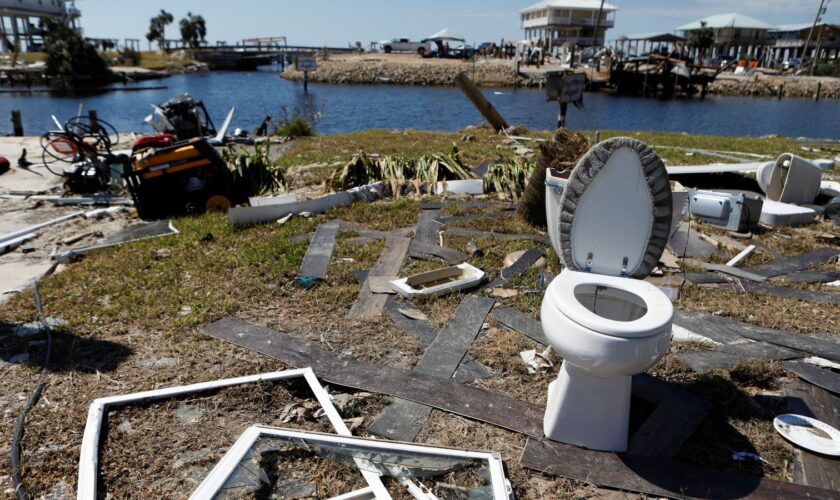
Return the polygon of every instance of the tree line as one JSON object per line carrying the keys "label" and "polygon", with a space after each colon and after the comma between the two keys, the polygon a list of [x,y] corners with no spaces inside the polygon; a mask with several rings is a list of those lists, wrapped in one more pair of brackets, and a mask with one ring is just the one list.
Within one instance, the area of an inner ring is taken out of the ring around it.
{"label": "tree line", "polygon": [[[207,32],[205,19],[200,15],[194,15],[188,11],[187,16],[180,20],[179,25],[181,37],[181,41],[187,46],[194,49],[199,47],[205,40]],[[159,14],[151,19],[148,33],[145,35],[150,44],[155,42],[161,50],[167,50],[168,46],[165,35],[166,27],[170,25],[174,22],[174,16],[170,13],[162,9]]]}

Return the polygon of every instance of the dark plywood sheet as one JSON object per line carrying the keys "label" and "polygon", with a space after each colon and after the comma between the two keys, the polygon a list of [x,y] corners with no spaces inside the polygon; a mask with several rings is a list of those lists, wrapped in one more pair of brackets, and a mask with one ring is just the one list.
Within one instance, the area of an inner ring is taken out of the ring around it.
{"label": "dark plywood sheet", "polygon": [[670,461],[666,459],[591,451],[572,446],[529,438],[519,461],[523,467],[601,486],[672,498],[792,498],[834,499],[838,496],[835,491],[783,482],[752,476],[728,473]]}
{"label": "dark plywood sheet", "polygon": [[784,367],[794,373],[799,377],[814,385],[818,386],[835,394],[840,395],[840,375],[826,368],[817,367],[804,362],[792,361],[784,362]]}
{"label": "dark plywood sheet", "polygon": [[461,363],[452,378],[457,382],[467,384],[471,383],[479,379],[493,378],[494,374],[491,370],[477,361],[470,358],[468,354]]}
{"label": "dark plywood sheet", "polygon": [[315,234],[311,241],[298,274],[301,277],[312,277],[322,280],[326,279],[328,267],[333,253],[339,228],[338,222],[333,221],[321,224],[317,228]]}
{"label": "dark plywood sheet", "polygon": [[[466,296],[449,323],[441,329],[434,341],[427,349],[414,369],[414,373],[420,373],[444,379],[450,379],[458,368],[483,325],[486,316],[496,302],[490,299],[473,296]],[[411,442],[415,439],[427,417],[431,411],[430,407],[413,403],[409,404],[392,404],[385,408],[378,418],[368,429],[371,433],[399,441]]]}
{"label": "dark plywood sheet", "polygon": [[738,364],[742,359],[741,357],[716,350],[702,350],[700,351],[691,351],[679,353],[676,357],[679,361],[685,364],[694,371],[698,373],[703,373],[715,369],[728,369]]}
{"label": "dark plywood sheet", "polygon": [[746,359],[755,358],[772,361],[788,360],[802,358],[809,355],[797,350],[796,350],[759,341],[740,344],[719,346],[718,350],[741,357],[741,359]]}
{"label": "dark plywood sheet", "polygon": [[460,384],[421,373],[415,373],[382,365],[377,365],[339,356],[311,342],[232,318],[226,318],[203,328],[201,333],[267,355],[297,368],[310,367],[322,380],[341,386],[385,394],[419,403],[531,436],[541,437],[544,407],[497,393]]}
{"label": "dark plywood sheet", "polygon": [[422,243],[434,245],[438,245],[440,240],[439,233],[445,226],[436,220],[440,215],[440,210],[423,210],[420,214],[415,233],[414,239]]}
{"label": "dark plywood sheet", "polygon": [[[395,276],[399,274],[400,269],[408,251],[411,239],[405,237],[387,238],[383,251],[377,264],[370,272],[370,276]],[[349,320],[361,321],[374,320],[379,318],[387,300],[388,294],[374,294],[366,280],[360,291],[358,300],[354,304],[346,317]]]}
{"label": "dark plywood sheet", "polygon": [[840,272],[828,271],[824,272],[806,271],[802,271],[781,276],[772,280],[775,281],[781,281],[793,283],[829,283],[840,280]]}
{"label": "dark plywood sheet", "polygon": [[[836,428],[840,428],[840,419],[837,414],[837,399],[833,397],[826,391],[816,386],[799,381],[793,381],[785,387],[785,395],[787,396],[788,410],[793,413],[815,418]],[[806,485],[840,491],[840,460],[835,457],[827,457],[815,454],[803,449],[797,448],[797,458],[801,463],[801,482]]]}
{"label": "dark plywood sheet", "polygon": [[769,263],[745,269],[746,271],[764,276],[770,278],[807,270],[818,265],[826,263],[835,257],[840,256],[840,249],[832,248],[821,248],[796,257],[787,257],[779,259]]}
{"label": "dark plywood sheet", "polygon": [[691,436],[703,421],[714,406],[711,402],[684,391],[674,391],[668,398],[661,402],[651,414],[635,432],[629,442],[628,453],[640,456],[655,457],[672,457],[676,455],[682,446]]}
{"label": "dark plywood sheet", "polygon": [[722,343],[730,343],[737,342],[738,336],[786,347],[836,361],[840,361],[840,344],[801,334],[795,334],[754,325],[715,315],[700,313],[686,313],[676,310],[674,322],[678,325]]}
{"label": "dark plywood sheet", "polygon": [[547,346],[548,342],[543,331],[541,323],[510,307],[495,307],[492,313],[498,322],[510,329],[519,332],[543,346]]}
{"label": "dark plywood sheet", "polygon": [[442,259],[450,265],[456,265],[464,262],[470,257],[466,254],[454,249],[433,244],[422,242],[418,240],[413,240],[410,249],[411,257],[426,260],[436,257]]}
{"label": "dark plywood sheet", "polygon": [[688,313],[675,309],[674,314],[673,323],[681,327],[706,337],[716,342],[723,344],[735,343],[744,341],[744,336],[740,335],[741,327],[739,322],[729,321],[717,321],[718,316],[701,313]]}
{"label": "dark plywood sheet", "polygon": [[672,236],[667,245],[675,255],[680,258],[686,257],[707,259],[712,256],[722,255],[717,247],[699,236],[697,232],[692,230],[690,232],[687,227],[683,226]]}
{"label": "dark plywood sheet", "polygon": [[515,262],[509,267],[502,269],[500,275],[486,287],[492,289],[502,287],[528,271],[533,264],[546,255],[545,249],[535,248],[527,251]]}
{"label": "dark plywood sheet", "polygon": [[549,239],[541,235],[531,234],[522,234],[502,233],[457,227],[458,226],[447,226],[445,232],[450,235],[471,238],[485,238],[503,241],[528,240],[537,242],[546,245],[550,244]]}

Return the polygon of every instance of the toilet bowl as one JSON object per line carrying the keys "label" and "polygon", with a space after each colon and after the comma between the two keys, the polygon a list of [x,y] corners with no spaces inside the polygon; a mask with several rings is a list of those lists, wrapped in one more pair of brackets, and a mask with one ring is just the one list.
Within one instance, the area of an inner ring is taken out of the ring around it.
{"label": "toilet bowl", "polygon": [[650,148],[635,139],[617,138],[597,144],[580,162],[573,171],[559,199],[548,198],[547,213],[552,242],[565,268],[548,287],[541,307],[541,321],[546,338],[563,361],[557,380],[550,384],[543,431],[549,439],[597,450],[620,452],[627,450],[632,377],[652,367],[667,353],[670,344],[673,307],[668,297],[653,285],[640,279],[647,276],[661,257],[671,229],[673,207],[670,186],[664,165]]}

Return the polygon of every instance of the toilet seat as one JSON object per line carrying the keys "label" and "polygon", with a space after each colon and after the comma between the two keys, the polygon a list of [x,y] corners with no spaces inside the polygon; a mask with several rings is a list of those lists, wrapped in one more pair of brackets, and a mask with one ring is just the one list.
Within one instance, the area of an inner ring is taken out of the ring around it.
{"label": "toilet seat", "polygon": [[[562,314],[579,325],[596,333],[620,338],[637,339],[654,336],[670,325],[673,317],[673,306],[669,298],[653,285],[645,281],[634,279],[564,270],[552,283],[547,292],[551,301]],[[577,288],[586,285],[607,287],[632,294],[644,302],[647,311],[641,318],[631,321],[616,321],[601,316],[593,312],[582,304],[576,295]]]}
{"label": "toilet seat", "polygon": [[579,162],[572,172],[560,198],[559,219],[548,223],[557,225],[558,238],[554,249],[567,269],[614,276],[624,276],[643,279],[656,267],[668,241],[672,222],[673,203],[668,174],[663,162],[650,147],[633,138],[618,137],[597,144]]}

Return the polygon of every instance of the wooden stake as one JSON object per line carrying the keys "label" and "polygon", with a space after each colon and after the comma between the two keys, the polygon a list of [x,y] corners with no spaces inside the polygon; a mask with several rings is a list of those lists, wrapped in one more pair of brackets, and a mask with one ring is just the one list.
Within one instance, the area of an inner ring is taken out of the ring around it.
{"label": "wooden stake", "polygon": [[12,113],[13,135],[17,137],[24,137],[24,131],[22,123],[22,118],[21,111],[17,110],[13,110]]}
{"label": "wooden stake", "polygon": [[509,127],[508,123],[495,108],[486,98],[468,76],[462,72],[455,77],[455,84],[470,100],[492,127],[498,132]]}

